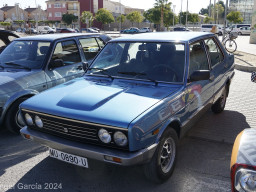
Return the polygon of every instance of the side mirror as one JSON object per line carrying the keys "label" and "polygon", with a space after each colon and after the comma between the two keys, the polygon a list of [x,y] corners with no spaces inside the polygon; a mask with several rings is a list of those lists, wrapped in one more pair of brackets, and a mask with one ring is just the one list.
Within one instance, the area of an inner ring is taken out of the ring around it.
{"label": "side mirror", "polygon": [[208,70],[199,70],[195,71],[190,75],[189,82],[199,81],[204,80],[209,80],[210,78],[210,71]]}
{"label": "side mirror", "polygon": [[256,72],[252,72],[251,76],[251,80],[252,82],[256,83]]}
{"label": "side mirror", "polygon": [[88,62],[83,62],[83,70],[86,71],[88,71],[86,70],[90,67],[89,66]]}

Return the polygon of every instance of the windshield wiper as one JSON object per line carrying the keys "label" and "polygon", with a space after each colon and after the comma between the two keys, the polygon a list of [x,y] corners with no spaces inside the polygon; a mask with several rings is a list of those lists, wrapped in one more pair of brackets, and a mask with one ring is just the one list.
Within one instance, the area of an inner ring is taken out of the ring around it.
{"label": "windshield wiper", "polygon": [[158,84],[158,82],[156,80],[149,78],[147,74],[146,73],[132,72],[119,72],[117,73],[122,74],[134,76],[146,76],[146,79],[151,81],[152,82],[156,83],[155,84],[156,87]]}
{"label": "windshield wiper", "polygon": [[7,62],[4,64],[12,66],[17,66],[17,67],[29,70],[31,70],[31,68],[18,64],[10,62]]}
{"label": "windshield wiper", "polygon": [[101,68],[90,68],[87,70],[97,70],[102,73],[102,74],[107,76],[113,80],[115,79],[110,75],[108,74],[108,70]]}

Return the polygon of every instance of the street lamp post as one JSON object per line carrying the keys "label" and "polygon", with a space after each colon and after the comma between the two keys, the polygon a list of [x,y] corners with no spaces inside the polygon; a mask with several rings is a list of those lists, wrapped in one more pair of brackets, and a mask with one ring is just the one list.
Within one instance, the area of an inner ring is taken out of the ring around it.
{"label": "street lamp post", "polygon": [[228,1],[229,0],[226,0],[225,12],[224,17],[224,26],[223,35],[222,39],[223,37],[222,42],[224,40],[226,33],[227,20],[226,16],[227,18]]}
{"label": "street lamp post", "polygon": [[187,29],[187,25],[188,13],[188,0],[187,1],[187,5],[186,18],[186,27]]}
{"label": "street lamp post", "polygon": [[180,25],[181,23],[182,12],[182,8],[183,0],[181,0],[181,5],[180,18]]}
{"label": "street lamp post", "polygon": [[175,11],[176,5],[173,5],[173,28],[175,24]]}

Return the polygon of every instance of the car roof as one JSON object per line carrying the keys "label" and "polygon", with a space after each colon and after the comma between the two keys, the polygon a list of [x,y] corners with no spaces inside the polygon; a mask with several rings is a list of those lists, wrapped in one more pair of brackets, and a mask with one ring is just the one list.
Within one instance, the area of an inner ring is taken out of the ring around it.
{"label": "car roof", "polygon": [[3,36],[1,35],[7,36],[5,35],[12,36],[19,38],[19,37],[20,36],[15,33],[11,31],[5,30],[0,30],[0,35]]}
{"label": "car roof", "polygon": [[59,34],[54,34],[40,35],[24,37],[22,37],[18,39],[17,40],[17,41],[28,40],[35,40],[50,41],[54,41],[60,39],[68,38],[72,37],[87,36],[93,36],[98,37],[104,34],[97,33],[99,34],[91,33],[61,33]]}
{"label": "car roof", "polygon": [[209,37],[213,37],[214,35],[213,33],[205,32],[155,32],[151,33],[141,34],[132,35],[121,37],[114,39],[113,39],[109,42],[122,42],[126,41],[137,42],[143,41],[148,42],[181,42],[185,43],[188,42],[188,43],[195,40]]}

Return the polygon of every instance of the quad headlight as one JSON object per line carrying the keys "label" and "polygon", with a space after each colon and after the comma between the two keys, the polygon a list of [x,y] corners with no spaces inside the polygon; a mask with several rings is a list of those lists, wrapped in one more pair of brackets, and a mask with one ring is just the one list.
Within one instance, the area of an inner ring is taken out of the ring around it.
{"label": "quad headlight", "polygon": [[242,192],[255,192],[256,190],[256,171],[251,170],[242,168],[237,171],[235,177],[235,187],[237,191]]}
{"label": "quad headlight", "polygon": [[43,128],[43,123],[40,117],[39,116],[35,116],[35,124],[38,126],[36,127]]}
{"label": "quad headlight", "polygon": [[127,145],[128,141],[126,135],[123,133],[119,131],[118,131],[114,133],[114,139],[115,143],[119,146],[123,146],[122,147]]}
{"label": "quad headlight", "polygon": [[103,143],[107,143],[106,144],[111,142],[111,137],[110,133],[106,130],[104,129],[100,129],[98,133],[98,136]]}
{"label": "quad headlight", "polygon": [[33,125],[33,120],[31,116],[27,113],[26,112],[25,117],[26,123],[29,125]]}

